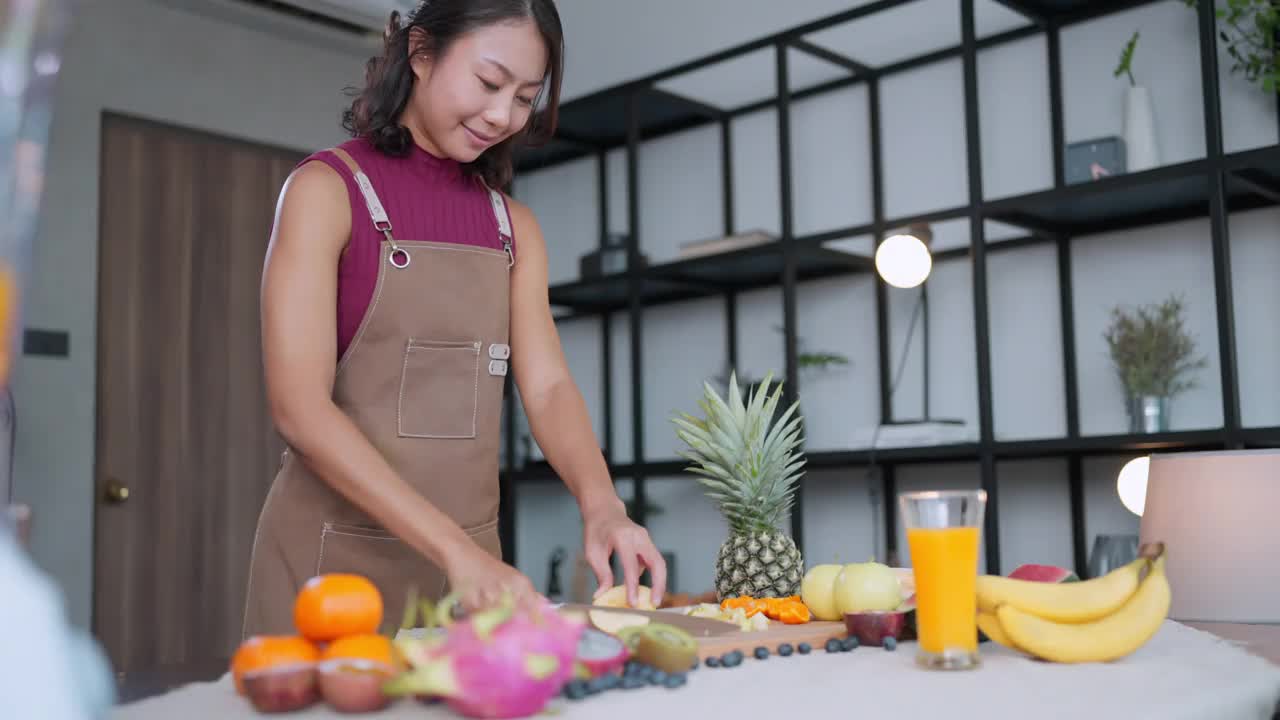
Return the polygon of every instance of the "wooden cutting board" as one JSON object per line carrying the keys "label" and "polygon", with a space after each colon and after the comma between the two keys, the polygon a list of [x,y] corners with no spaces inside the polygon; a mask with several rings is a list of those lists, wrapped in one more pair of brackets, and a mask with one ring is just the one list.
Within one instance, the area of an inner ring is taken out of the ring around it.
{"label": "wooden cutting board", "polygon": [[699,645],[699,658],[703,659],[739,650],[749,658],[757,647],[767,647],[771,654],[776,654],[779,644],[789,643],[794,647],[805,641],[816,651],[820,651],[830,638],[844,639],[848,634],[843,622],[812,621],[808,623],[791,625],[771,620],[769,629],[757,631],[743,631],[736,624],[714,619],[684,615],[680,609],[649,611],[598,607],[584,604],[564,603],[561,608],[582,611],[599,610],[649,616],[655,622],[662,622],[689,632]]}
{"label": "wooden cutting board", "polygon": [[789,625],[771,621],[769,629],[758,631],[741,631],[709,637],[697,638],[699,646],[699,658],[704,659],[739,650],[750,660],[755,649],[762,646],[768,649],[771,655],[776,655],[778,646],[783,643],[789,643],[794,647],[804,642],[810,643],[814,652],[822,651],[827,641],[832,638],[844,639],[848,635],[844,622],[813,621],[803,624]]}

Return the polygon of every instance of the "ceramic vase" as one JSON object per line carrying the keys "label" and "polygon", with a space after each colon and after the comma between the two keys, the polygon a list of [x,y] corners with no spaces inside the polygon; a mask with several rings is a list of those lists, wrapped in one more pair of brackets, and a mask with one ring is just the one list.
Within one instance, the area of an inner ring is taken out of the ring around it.
{"label": "ceramic vase", "polygon": [[1126,148],[1128,172],[1136,172],[1150,169],[1159,165],[1160,161],[1151,96],[1149,90],[1145,86],[1138,85],[1127,87],[1124,103],[1124,137]]}
{"label": "ceramic vase", "polygon": [[1135,434],[1142,434],[1168,432],[1170,428],[1169,398],[1161,396],[1143,395],[1131,395],[1128,399],[1129,432]]}

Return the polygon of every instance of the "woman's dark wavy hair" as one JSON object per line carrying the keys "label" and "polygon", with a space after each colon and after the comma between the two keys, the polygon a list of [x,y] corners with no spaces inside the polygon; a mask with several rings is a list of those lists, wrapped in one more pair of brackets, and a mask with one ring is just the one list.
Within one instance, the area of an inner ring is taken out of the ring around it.
{"label": "woman's dark wavy hair", "polygon": [[534,145],[546,142],[555,132],[563,71],[563,33],[559,14],[552,0],[425,0],[402,22],[399,12],[392,12],[386,29],[383,53],[368,60],[364,87],[356,91],[352,104],[343,112],[342,127],[354,137],[368,138],[382,153],[400,157],[408,155],[414,142],[410,131],[397,121],[410,99],[416,78],[410,66],[410,42],[416,28],[426,40],[416,54],[440,59],[459,36],[484,26],[527,19],[532,20],[544,39],[548,53],[547,75],[534,107],[542,105],[543,93],[547,94],[542,110],[535,113],[520,132],[485,151],[474,161],[463,166],[466,171],[482,178],[489,187],[499,189],[507,186],[513,175],[513,154],[517,144]]}

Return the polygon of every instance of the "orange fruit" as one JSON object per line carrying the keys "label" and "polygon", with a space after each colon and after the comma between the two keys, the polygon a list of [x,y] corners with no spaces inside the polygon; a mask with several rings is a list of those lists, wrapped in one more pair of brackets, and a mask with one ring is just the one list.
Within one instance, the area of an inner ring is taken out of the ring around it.
{"label": "orange fruit", "polygon": [[320,651],[316,645],[304,638],[296,636],[262,635],[248,638],[239,647],[233,656],[230,668],[236,689],[239,694],[244,695],[243,676],[247,673],[268,668],[297,663],[312,663],[320,660]]}
{"label": "orange fruit", "polygon": [[300,634],[315,642],[329,642],[348,635],[371,634],[377,632],[382,621],[384,606],[380,591],[372,582],[363,576],[352,574],[333,573],[313,577],[305,583],[295,599],[294,614],[295,625]]}
{"label": "orange fruit", "polygon": [[347,659],[372,661],[392,666],[396,664],[391,640],[386,636],[375,634],[359,634],[341,637],[329,644],[322,653],[321,660]]}

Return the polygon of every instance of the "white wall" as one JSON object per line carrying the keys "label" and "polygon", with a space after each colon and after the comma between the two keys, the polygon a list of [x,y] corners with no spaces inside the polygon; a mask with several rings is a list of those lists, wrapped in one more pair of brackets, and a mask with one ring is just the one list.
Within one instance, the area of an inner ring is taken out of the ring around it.
{"label": "white wall", "polygon": [[[1210,428],[1222,422],[1209,230],[1205,220],[1195,220],[1075,239],[1072,254],[1081,429],[1086,435],[1125,432],[1125,416],[1101,336],[1112,304],[1157,302],[1175,291],[1187,298],[1189,324],[1210,364],[1199,376],[1200,386],[1173,403],[1174,429]],[[1172,0],[1068,28],[1061,37],[1066,141],[1120,134],[1124,83],[1110,75],[1124,41],[1141,29],[1134,72],[1152,91],[1165,163],[1204,157],[1205,146],[1195,14]],[[988,254],[994,425],[999,440],[1061,437],[1066,429],[1056,248],[1039,245]],[[949,208],[967,203],[961,64],[955,59],[886,79],[881,89],[886,211],[890,217]],[[814,451],[858,447],[858,433],[877,422],[878,402],[874,290],[866,275],[800,285],[798,331],[810,348],[846,352],[853,364],[823,377],[801,377],[801,394]],[[989,199],[1043,190],[1053,184],[1046,41],[1038,36],[983,51],[978,57],[984,192]],[[862,87],[795,104],[792,118],[797,232],[803,235],[871,220],[867,98]],[[1280,330],[1271,315],[1280,298],[1270,270],[1280,258],[1280,209],[1231,215],[1230,230],[1243,418],[1246,426],[1280,425]],[[679,243],[717,233],[720,220],[719,141],[714,129],[699,129],[644,144],[639,163],[642,250],[655,262],[673,258]],[[715,299],[647,309],[644,318],[645,458],[673,459],[678,443],[666,419],[673,407],[695,411],[701,378],[718,373],[723,356],[723,301]],[[998,462],[1001,565],[1005,572],[1024,562],[1073,565],[1066,460]],[[938,263],[929,281],[931,415],[962,418],[976,439],[978,414],[970,264],[963,259]],[[881,500],[866,468],[813,472],[807,482],[805,525],[811,563],[881,554]],[[661,547],[679,550],[678,581],[684,591],[709,590],[723,522],[690,477],[650,480],[650,496],[666,509],[652,526]],[[779,229],[776,113],[764,111],[734,120],[735,229]],[[582,216],[585,226],[549,238],[556,277],[575,279],[577,258],[596,237],[596,210],[577,206],[594,195],[594,165],[578,173],[553,169],[519,178],[516,188],[552,226]],[[774,288],[739,297],[739,362],[743,372],[782,371],[781,294]],[[1230,152],[1277,143],[1276,105],[1229,71],[1229,59],[1221,53],[1226,148]],[[1085,459],[1086,523],[1090,548],[1097,534],[1137,532],[1137,519],[1117,501],[1114,478],[1127,455]],[[624,314],[613,321],[614,438],[618,461],[631,460],[628,333]],[[976,463],[905,465],[897,474],[899,489],[978,486]],[[522,540],[552,527],[571,500],[565,492],[525,489],[518,513]],[[872,61],[900,56],[902,43],[876,43],[892,31],[874,27],[858,37],[849,29],[827,33],[821,39]],[[914,52],[958,41],[947,3],[923,2],[938,22],[912,25]],[[893,406],[900,417],[918,416],[922,394],[920,344],[915,338]],[[896,368],[917,293],[890,289],[891,360]],[[718,91],[735,99],[764,96],[772,90],[772,73],[735,77],[721,72]],[[577,321],[561,326],[566,341],[599,365],[598,323]],[[623,158],[611,156],[610,229],[626,229]],[[939,248],[969,245],[968,221],[961,219],[935,225]],[[520,546],[520,566],[542,584],[548,547],[534,543]],[[708,83],[673,80],[668,85],[690,92]],[[988,242],[1010,234],[993,224],[987,226]],[[592,411],[599,413],[599,395],[586,391]]]}
{"label": "white wall", "polygon": [[[104,108],[306,150],[339,142],[342,88],[359,80],[364,54],[338,38],[254,31],[222,19],[184,12],[179,6],[223,6],[218,0],[120,0],[83,4],[60,78],[42,218],[25,313],[29,325],[70,332],[70,358],[22,358],[14,378],[21,419],[15,471],[18,498],[37,507],[34,554],[67,591],[72,619],[86,625],[90,612],[99,118]],[[813,0],[792,8],[769,0],[679,1],[559,0],[568,35],[567,98],[858,4],[849,0]],[[1121,83],[1109,75],[1113,60],[1137,21],[1144,30],[1135,66],[1154,90],[1163,146],[1173,158],[1204,153],[1190,12],[1172,0],[1063,33],[1068,141],[1118,131]],[[1055,436],[1064,428],[1054,255],[1042,247],[991,255],[991,320],[996,431],[1000,438]],[[954,139],[963,137],[955,61],[887,81],[883,90],[889,213],[938,209],[966,201],[965,173]],[[845,352],[853,364],[827,376],[801,378],[813,448],[838,449],[877,419],[878,398],[872,287],[865,277],[805,284],[800,291],[799,331],[812,348]],[[815,232],[871,219],[865,89],[853,88],[793,106],[796,231]],[[1051,181],[1044,41],[1034,37],[980,55],[984,186],[990,198],[1045,188]],[[1271,316],[1280,292],[1262,269],[1280,260],[1273,211],[1232,217],[1232,257],[1245,423],[1256,426],[1280,424],[1279,341]],[[719,150],[713,135],[697,131],[646,146],[640,166],[644,250],[656,261],[670,256],[678,243],[719,231]],[[692,409],[700,378],[723,365],[723,304],[709,301],[656,310],[645,317],[646,457],[670,457],[676,447],[667,418],[672,409]],[[1045,463],[1001,463],[1002,563],[1070,560],[1064,465]],[[977,419],[972,337],[971,287],[962,261],[931,280],[933,358],[930,369],[935,413]],[[552,245],[552,283],[576,278],[578,256],[598,240],[594,163],[587,161],[518,182],[517,193],[535,207]],[[805,521],[812,558],[858,557],[877,552],[878,518],[862,468],[811,475]],[[958,15],[951,0],[919,0],[872,22],[836,29],[814,38],[874,64],[958,40]],[[724,526],[686,476],[650,483],[650,497],[668,509],[653,525],[660,545],[681,552],[678,581],[695,591],[711,581],[708,561]],[[778,230],[776,113],[763,111],[734,121],[735,228]],[[598,322],[564,323],[565,349],[603,435],[600,401],[604,381],[613,383],[615,458],[631,458],[628,327],[623,313],[612,322],[615,361],[607,378],[601,375]],[[522,567],[542,586],[548,554],[558,543],[577,548],[581,529],[563,487],[522,487],[518,537]],[[745,372],[782,368],[780,297],[769,289],[739,298],[740,361]],[[1227,150],[1234,151],[1275,142],[1275,104],[1229,74],[1222,61]],[[1162,292],[1167,264],[1189,283],[1207,245],[1202,226],[1189,223],[1151,232],[1172,232],[1171,251],[1148,257],[1128,275],[1140,287]],[[1087,463],[1089,533],[1136,528],[1111,490],[1120,457]],[[626,231],[626,167],[620,150],[609,155],[609,230]],[[1104,266],[1115,261],[1104,238],[1077,244],[1076,276],[1101,288]],[[976,3],[980,37],[1018,25],[1016,17],[991,0]],[[1216,422],[1211,396],[1177,405],[1176,422],[1201,427]],[[937,485],[953,474],[976,483],[976,469],[924,465],[900,476]],[[894,406],[905,411],[919,406],[919,359],[912,356]],[[891,293],[894,361],[901,346],[913,296]],[[969,243],[966,222],[935,227],[940,247]],[[729,90],[764,96],[774,91],[768,72]],[[1105,432],[1120,416],[1102,395],[1092,429]],[[1213,353],[1213,317],[1197,305],[1196,329]],[[796,78],[810,82],[824,71],[792,54]],[[1081,342],[1100,333],[1100,326],[1081,326]],[[1157,50],[1178,59],[1153,62]],[[1199,284],[1187,296],[1204,298]]]}
{"label": "white wall", "polygon": [[35,508],[33,553],[66,591],[71,620],[87,627],[91,610],[94,473],[96,327],[100,124],[102,111],[122,112],[298,149],[317,149],[343,140],[339,116],[344,103],[342,88],[359,80],[363,58],[341,37],[316,37],[313,42],[279,32],[267,34],[149,0],[117,0],[82,4],[67,45],[59,83],[48,157],[44,209],[33,255],[33,281],[26,297],[25,322],[34,327],[65,329],[70,335],[70,355],[66,358],[26,357],[15,370],[14,388],[20,421],[15,463],[15,494]]}

